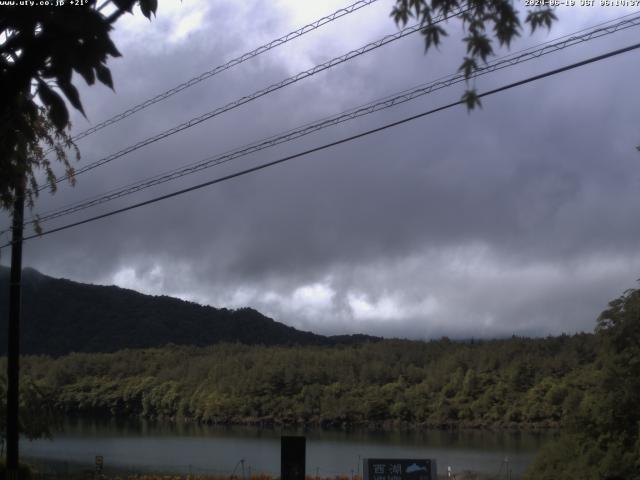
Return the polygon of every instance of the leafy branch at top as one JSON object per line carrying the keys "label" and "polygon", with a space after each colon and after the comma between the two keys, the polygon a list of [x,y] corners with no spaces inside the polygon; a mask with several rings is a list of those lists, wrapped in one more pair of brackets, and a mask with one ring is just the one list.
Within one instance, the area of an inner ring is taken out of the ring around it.
{"label": "leafy branch at top", "polygon": [[[62,162],[67,175],[73,172],[63,152],[70,148],[77,153],[69,138],[69,113],[64,99],[84,115],[84,111],[78,90],[73,80],[73,73],[80,75],[89,86],[97,81],[113,89],[113,81],[107,63],[110,57],[119,57],[120,53],[110,38],[114,22],[122,15],[139,5],[141,11],[148,19],[157,10],[157,0],[110,0],[97,7],[97,0],[89,0],[84,6],[60,8],[53,5],[30,8],[0,8],[0,89],[4,99],[0,107],[0,208],[8,208],[13,203],[17,186],[27,181],[29,202],[37,193],[36,170],[43,169],[50,187],[55,190],[55,176],[40,146],[41,141],[54,150],[56,158]],[[105,5],[110,7],[103,11]]]}
{"label": "leafy branch at top", "polygon": [[[457,17],[462,23],[464,34],[463,41],[466,45],[466,54],[459,69],[468,81],[481,63],[486,64],[488,59],[495,54],[495,45],[510,47],[512,41],[521,34],[522,26],[518,12],[509,0],[397,0],[390,14],[397,24],[405,26],[412,17],[420,21],[425,43],[425,51],[438,46],[448,33],[440,23],[436,23],[434,19],[442,16],[449,17],[455,12],[462,11]],[[557,18],[552,8],[543,6],[529,11],[523,22],[530,27],[532,34],[536,29],[544,27],[549,29]],[[462,99],[469,110],[481,105],[475,89],[467,89]]]}

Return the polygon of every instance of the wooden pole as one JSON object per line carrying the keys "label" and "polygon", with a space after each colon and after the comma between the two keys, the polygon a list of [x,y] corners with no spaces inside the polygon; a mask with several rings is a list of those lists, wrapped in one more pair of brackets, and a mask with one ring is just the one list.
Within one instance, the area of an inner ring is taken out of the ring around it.
{"label": "wooden pole", "polygon": [[18,448],[19,438],[19,423],[18,419],[19,403],[19,370],[20,336],[21,287],[23,223],[24,209],[24,181],[16,187],[13,214],[9,306],[8,338],[7,385],[6,432],[7,447],[6,458],[7,480],[18,480],[19,452]]}

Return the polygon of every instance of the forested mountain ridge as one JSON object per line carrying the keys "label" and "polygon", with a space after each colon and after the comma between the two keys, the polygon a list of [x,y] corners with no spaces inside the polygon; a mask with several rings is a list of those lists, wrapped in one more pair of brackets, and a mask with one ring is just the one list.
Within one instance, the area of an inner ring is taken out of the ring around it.
{"label": "forested mountain ridge", "polygon": [[[113,286],[88,285],[64,279],[56,279],[42,274],[30,268],[23,271],[21,338],[23,354],[45,354],[57,356],[73,352],[111,352],[129,348],[157,347],[170,344],[204,346],[223,342],[272,345],[322,345],[345,344],[379,340],[378,338],[362,335],[328,337],[295,329],[267,317],[252,308],[231,309],[210,307],[166,296],[153,296]],[[0,354],[6,354],[6,342],[9,269],[0,266]]]}

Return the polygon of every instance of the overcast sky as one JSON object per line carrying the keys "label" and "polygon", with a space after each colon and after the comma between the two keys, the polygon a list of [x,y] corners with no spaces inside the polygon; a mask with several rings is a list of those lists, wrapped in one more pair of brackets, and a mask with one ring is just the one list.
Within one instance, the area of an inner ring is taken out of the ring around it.
{"label": "overcast sky", "polygon": [[[640,52],[635,51],[484,99],[482,109],[469,114],[461,106],[272,168],[113,217],[25,243],[24,264],[52,276],[99,284],[114,284],[152,294],[170,295],[219,307],[252,307],[290,326],[325,334],[357,332],[415,338],[558,334],[592,330],[598,313],[640,277],[640,155],[634,147],[640,143],[638,79]],[[43,192],[34,211],[45,212],[317,120],[447,75],[457,70],[464,52],[458,23],[449,22],[446,43],[425,55],[422,36],[412,35],[257,100],[78,177],[75,189],[63,184],[55,196]],[[88,119],[72,114],[76,133],[150,97],[348,4],[348,0],[165,1],[160,2],[156,18],[150,22],[138,13],[119,20],[113,38],[124,57],[110,62],[116,93],[103,86],[87,87],[77,78]],[[398,30],[389,16],[393,2],[382,0],[191,88],[78,142],[83,158],[78,167]],[[45,230],[317,146],[457,100],[465,90],[462,83],[398,107],[361,118],[42,226]],[[637,42],[636,27],[480,78],[475,87],[481,91]],[[511,48],[517,50],[633,12],[630,8],[561,8],[553,31],[526,35]],[[8,265],[9,253],[3,249],[1,263]]]}

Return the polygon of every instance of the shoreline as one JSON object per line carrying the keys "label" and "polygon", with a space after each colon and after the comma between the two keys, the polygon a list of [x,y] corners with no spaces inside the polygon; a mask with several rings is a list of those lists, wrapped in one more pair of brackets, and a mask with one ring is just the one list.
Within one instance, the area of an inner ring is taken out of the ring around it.
{"label": "shoreline", "polygon": [[456,432],[479,432],[483,431],[497,433],[538,433],[553,434],[561,430],[562,426],[557,423],[545,422],[525,424],[515,422],[486,424],[470,422],[422,423],[400,422],[393,420],[362,422],[336,422],[298,421],[286,422],[270,419],[258,419],[250,418],[233,421],[206,421],[192,417],[172,417],[132,415],[127,416],[117,415],[109,415],[102,413],[93,414],[89,412],[60,413],[61,420],[83,421],[127,424],[140,423],[183,425],[190,425],[198,427],[209,427],[230,429],[235,428],[257,428],[271,430],[315,431],[320,430],[342,432],[354,432],[415,433],[431,431]]}

